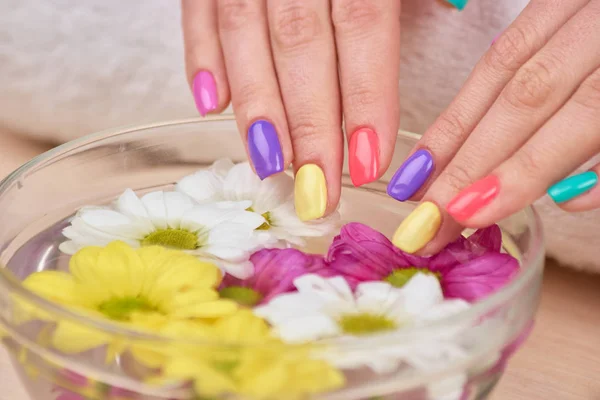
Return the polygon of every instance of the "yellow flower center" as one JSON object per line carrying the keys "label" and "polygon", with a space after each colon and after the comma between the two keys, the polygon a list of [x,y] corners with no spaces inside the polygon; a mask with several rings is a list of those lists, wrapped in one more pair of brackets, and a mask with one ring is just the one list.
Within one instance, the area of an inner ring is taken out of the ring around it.
{"label": "yellow flower center", "polygon": [[343,332],[353,335],[366,335],[378,332],[393,330],[397,328],[397,324],[390,319],[384,316],[365,313],[358,314],[351,314],[342,316],[338,323]]}
{"label": "yellow flower center", "polygon": [[142,246],[148,246],[157,245],[169,248],[181,250],[193,250],[198,248],[198,236],[191,232],[185,230],[168,228],[166,229],[159,229],[146,236],[141,242]]}
{"label": "yellow flower center", "polygon": [[232,287],[227,287],[220,290],[220,297],[223,298],[230,299],[236,302],[241,305],[251,307],[257,305],[262,299],[262,295],[258,292],[250,288],[243,287],[237,286],[230,286]]}
{"label": "yellow flower center", "polygon": [[99,305],[98,310],[110,319],[120,321],[129,321],[132,312],[154,312],[159,311],[154,307],[145,299],[138,297],[126,297],[124,298],[113,298]]}
{"label": "yellow flower center", "polygon": [[410,267],[410,268],[399,269],[395,270],[383,280],[389,283],[393,286],[399,288],[403,287],[414,275],[418,273],[422,273],[428,275],[433,275],[439,280],[441,279],[441,275],[435,271],[435,273],[425,268]]}

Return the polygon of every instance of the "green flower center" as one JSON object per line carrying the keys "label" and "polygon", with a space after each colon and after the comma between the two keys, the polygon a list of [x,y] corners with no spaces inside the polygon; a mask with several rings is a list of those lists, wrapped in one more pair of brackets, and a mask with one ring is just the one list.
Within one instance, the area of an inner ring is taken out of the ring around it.
{"label": "green flower center", "polygon": [[[269,230],[272,225],[271,215],[268,211],[260,215],[264,218],[266,222],[265,222],[257,228],[255,229],[258,230]],[[246,211],[255,212],[252,207],[249,207]]]}
{"label": "green flower center", "polygon": [[158,310],[150,304],[147,300],[137,297],[127,297],[123,298],[114,298],[99,305],[98,310],[110,319],[120,321],[129,321],[131,313],[136,312],[154,312]]}
{"label": "green flower center", "polygon": [[243,287],[237,286],[230,286],[232,287],[227,287],[220,290],[220,297],[223,298],[230,299],[236,302],[241,305],[251,307],[257,305],[261,301],[263,296],[258,292],[250,288]]}
{"label": "green flower center", "polygon": [[433,275],[439,280],[441,279],[441,275],[435,271],[435,273],[425,268],[410,267],[410,268],[399,269],[395,270],[383,280],[389,283],[393,286],[399,288],[403,287],[414,275],[418,273],[422,273],[428,275]]}
{"label": "green flower center", "polygon": [[397,328],[397,324],[390,319],[384,316],[365,313],[358,314],[351,314],[342,316],[338,323],[344,333],[355,335],[366,335],[378,332],[393,330]]}
{"label": "green flower center", "polygon": [[147,246],[158,245],[169,248],[181,250],[193,250],[198,248],[198,236],[191,232],[185,230],[168,228],[166,229],[159,229],[146,236],[141,242],[142,246]]}

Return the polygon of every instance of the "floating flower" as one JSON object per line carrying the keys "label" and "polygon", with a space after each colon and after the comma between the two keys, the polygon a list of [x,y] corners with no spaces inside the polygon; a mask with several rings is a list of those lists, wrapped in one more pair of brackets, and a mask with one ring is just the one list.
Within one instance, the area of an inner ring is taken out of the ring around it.
{"label": "floating flower", "polygon": [[335,228],[338,217],[337,213],[318,221],[304,222],[299,219],[295,212],[293,200],[294,183],[293,178],[283,173],[261,180],[253,171],[250,164],[246,162],[234,165],[230,160],[219,160],[208,169],[199,171],[194,174],[181,179],[177,185],[177,190],[185,193],[200,203],[208,203],[218,201],[251,201],[250,210],[262,215],[266,222],[258,228],[277,240],[300,246],[304,245],[303,237],[319,237],[331,232]]}
{"label": "floating flower", "polygon": [[211,260],[227,272],[239,277],[246,277],[252,274],[252,265],[248,260],[251,252],[259,247],[260,243],[257,239],[254,230],[266,222],[259,214],[244,210],[252,204],[248,202],[226,202],[202,205],[198,205],[188,196],[182,193],[157,191],[149,193],[140,198],[129,188],[119,198],[114,206],[109,208],[89,207],[81,209],[68,227],[63,230],[63,235],[70,240],[61,244],[60,249],[70,255],[85,246],[104,246],[112,241],[119,240],[125,242],[134,247],[158,245],[188,252],[202,259]]}
{"label": "floating flower", "polygon": [[[266,319],[273,327],[274,333],[287,343],[302,343],[327,338],[339,337],[345,343],[367,339],[371,336],[376,340],[409,326],[415,326],[459,312],[468,308],[469,304],[462,300],[444,300],[438,280],[434,276],[416,273],[401,290],[385,282],[367,282],[359,284],[354,293],[343,277],[324,278],[310,273],[294,280],[298,292],[283,294],[274,298],[267,304],[253,309],[257,315]],[[399,342],[399,347],[377,346],[374,341],[371,346],[363,344],[357,352],[345,352],[332,353],[331,362],[338,366],[345,368],[366,365],[378,372],[388,371],[396,366],[399,359],[409,359],[421,350],[431,353],[433,351],[429,344],[422,349],[413,349]]]}
{"label": "floating flower", "polygon": [[224,278],[220,290],[221,297],[232,299],[246,306],[252,306],[268,302],[275,296],[286,292],[295,291],[294,279],[306,273],[324,271],[324,258],[319,255],[307,254],[295,249],[290,248],[286,249],[263,249],[253,254],[250,259],[254,267],[254,274],[246,279],[240,279],[229,275]]}
{"label": "floating flower", "polygon": [[164,376],[169,379],[192,379],[198,396],[203,398],[220,396],[226,394],[237,394],[251,399],[282,398],[290,399],[339,388],[344,384],[344,376],[325,361],[311,358],[310,346],[288,346],[272,336],[269,326],[247,309],[219,320],[202,331],[185,323],[172,326],[172,334],[188,338],[195,338],[205,341],[208,345],[196,344],[192,345],[181,342],[170,348],[171,355],[163,369]]}
{"label": "floating flower", "polygon": [[468,238],[461,237],[434,256],[428,258],[407,254],[396,248],[385,236],[365,225],[358,223],[350,223],[342,227],[339,235],[334,239],[326,258],[332,269],[345,277],[353,288],[361,282],[383,280],[397,287],[401,287],[414,275],[419,272],[435,276],[440,282],[446,298],[460,298],[469,301],[474,301],[490,294],[508,283],[519,270],[519,263],[512,255],[501,253],[501,231],[496,225],[477,231]]}
{"label": "floating flower", "polygon": [[[87,247],[79,251],[71,258],[69,268],[70,273],[58,271],[45,271],[33,273],[22,282],[26,288],[47,299],[85,316],[112,322],[129,328],[158,333],[175,321],[203,319],[213,319],[235,313],[238,308],[233,301],[220,299],[216,290],[221,278],[221,273],[215,265],[202,261],[186,253],[157,246],[134,249],[122,242],[113,242],[104,247]],[[67,319],[58,321],[52,337],[52,344],[63,352],[76,353],[107,344],[113,353],[122,351],[125,345],[107,333],[102,332],[84,321],[79,323]],[[48,314],[40,314],[40,318],[46,319]]]}

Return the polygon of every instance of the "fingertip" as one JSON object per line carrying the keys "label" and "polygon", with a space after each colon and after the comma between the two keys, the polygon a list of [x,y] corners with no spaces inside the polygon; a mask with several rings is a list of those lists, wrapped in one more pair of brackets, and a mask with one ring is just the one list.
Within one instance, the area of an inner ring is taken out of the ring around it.
{"label": "fingertip", "polygon": [[376,180],[383,174],[380,167],[380,147],[378,134],[372,129],[367,127],[363,127],[355,130],[350,136],[348,148],[348,153],[349,171],[352,182],[354,186],[358,187]]}
{"label": "fingertip", "polygon": [[390,197],[402,202],[409,200],[416,200],[415,196],[423,187],[427,182],[434,169],[434,162],[432,154],[426,149],[418,149],[406,159],[398,169],[390,181],[387,188],[387,192]]}

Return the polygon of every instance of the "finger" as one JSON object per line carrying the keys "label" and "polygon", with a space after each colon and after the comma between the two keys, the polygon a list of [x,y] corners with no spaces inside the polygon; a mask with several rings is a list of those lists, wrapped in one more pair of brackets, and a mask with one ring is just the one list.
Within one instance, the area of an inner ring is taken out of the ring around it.
{"label": "finger", "polygon": [[600,208],[600,188],[598,185],[598,177],[600,173],[600,164],[597,164],[587,171],[569,177],[563,180],[558,182],[549,188],[548,193],[553,200],[557,203],[559,207],[568,212],[580,212]]}
{"label": "finger", "polygon": [[294,165],[297,172],[295,198],[297,215],[303,220],[317,219],[334,210],[339,200],[341,187],[341,173],[343,157],[343,145],[335,44],[330,19],[328,2],[321,0],[268,0],[268,13],[272,47],[277,73],[285,107],[294,153]]}
{"label": "finger", "polygon": [[340,68],[340,80],[345,128],[349,142],[349,172],[354,185],[358,186],[377,180],[387,169],[391,160],[399,126],[399,99],[398,90],[400,53],[400,0],[332,0],[332,18],[335,29],[335,36]]}
{"label": "finger", "polygon": [[[475,227],[485,226],[515,213],[546,193],[550,186],[549,193],[559,204],[574,198],[592,189],[597,184],[597,176],[595,172],[577,175],[552,186],[600,151],[600,72],[600,68],[584,81],[568,103],[539,130],[519,151],[497,168],[487,177],[461,192],[447,207],[449,213],[466,226]],[[483,202],[478,201],[477,192],[486,191],[495,193]]]}
{"label": "finger", "polygon": [[283,171],[292,161],[293,155],[283,103],[281,97],[271,52],[266,14],[266,2],[259,0],[218,0],[218,18],[219,30],[231,91],[232,101],[237,123],[254,168],[261,179]]}
{"label": "finger", "polygon": [[533,0],[519,16],[499,37],[478,63],[463,87],[449,106],[426,132],[413,150],[413,154],[400,166],[388,186],[388,194],[399,201],[421,199],[430,186],[456,154],[464,142],[479,123],[519,68],[543,47],[547,41],[589,0],[577,0],[566,2],[550,2]]}
{"label": "finger", "polygon": [[[571,88],[576,87],[598,64],[598,60],[588,56],[600,43],[600,36],[592,32],[600,32],[596,27],[600,21],[594,8],[581,11],[571,18],[546,46],[525,64],[508,83],[490,109],[449,164],[432,184],[423,198],[441,208],[439,230],[422,239],[422,253],[429,254],[437,252],[460,233],[462,226],[451,218],[444,210],[452,198],[461,190],[489,173],[498,165],[515,152],[532,134],[528,129],[516,131],[513,121],[524,123],[525,119],[517,116],[530,113],[536,125],[541,125],[545,119],[571,95]],[[497,182],[494,177],[490,177],[465,196],[468,198],[479,190],[477,199],[473,200],[473,206],[464,209],[471,212],[476,206],[481,207],[497,195]],[[462,224],[466,218],[458,218],[455,213],[451,216]],[[504,130],[498,132],[493,124],[499,124]],[[506,104],[510,104],[508,111],[500,112]],[[548,101],[537,100],[543,96],[551,97]],[[522,101],[505,100],[521,96]],[[558,62],[559,56],[566,57],[563,62]],[[581,25],[590,28],[582,30]],[[554,89],[557,94],[549,93]]]}
{"label": "finger", "polygon": [[216,0],[182,0],[182,24],[185,52],[186,72],[198,111],[203,117],[210,113],[223,111],[229,103],[230,97],[224,61],[218,36]]}

